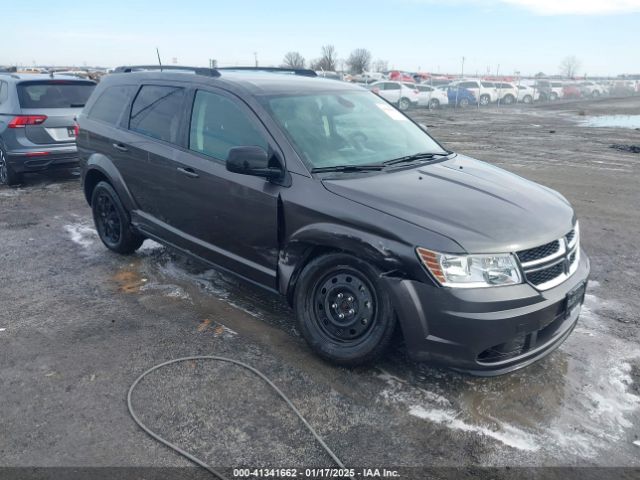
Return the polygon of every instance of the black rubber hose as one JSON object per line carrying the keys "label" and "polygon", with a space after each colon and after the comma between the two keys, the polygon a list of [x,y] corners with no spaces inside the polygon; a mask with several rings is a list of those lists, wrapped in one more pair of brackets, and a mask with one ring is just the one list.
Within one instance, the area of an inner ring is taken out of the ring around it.
{"label": "black rubber hose", "polygon": [[138,426],[154,439],[172,449],[196,464],[207,470],[221,480],[229,480],[229,479],[200,459],[178,446],[170,442],[151,430],[139,419],[134,410],[132,404],[132,394],[139,382],[149,374],[157,370],[166,366],[186,361],[205,360],[210,360],[231,363],[239,366],[251,372],[259,377],[273,389],[298,417],[307,429],[314,437],[336,464],[340,468],[345,469],[345,465],[341,461],[304,417],[287,396],[263,373],[251,366],[243,362],[230,358],[218,356],[191,356],[170,360],[156,365],[147,370],[138,377],[132,384],[129,389],[127,396],[127,404],[129,413]]}

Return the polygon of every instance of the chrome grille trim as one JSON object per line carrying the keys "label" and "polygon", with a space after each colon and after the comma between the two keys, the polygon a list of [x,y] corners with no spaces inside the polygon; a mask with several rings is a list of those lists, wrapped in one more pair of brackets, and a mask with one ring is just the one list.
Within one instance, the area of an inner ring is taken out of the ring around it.
{"label": "chrome grille trim", "polygon": [[[521,262],[525,280],[535,288],[541,291],[550,289],[562,283],[574,274],[578,268],[580,257],[580,249],[579,226],[576,222],[575,228],[558,240],[560,247],[557,252],[544,258],[527,262]],[[557,267],[560,263],[563,265],[562,273],[544,283],[536,284],[527,274],[533,274]]]}

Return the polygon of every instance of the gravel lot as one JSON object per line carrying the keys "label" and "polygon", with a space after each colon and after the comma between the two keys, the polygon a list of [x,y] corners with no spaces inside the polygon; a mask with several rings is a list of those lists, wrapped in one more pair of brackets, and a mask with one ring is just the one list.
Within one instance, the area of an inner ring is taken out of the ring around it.
{"label": "gravel lot", "polygon": [[[286,392],[348,466],[403,468],[403,478],[426,478],[425,472],[407,467],[431,467],[431,476],[511,478],[515,470],[475,470],[470,467],[562,466],[579,467],[634,467],[626,470],[538,471],[547,475],[620,478],[640,474],[640,313],[638,236],[640,223],[640,155],[611,149],[610,144],[640,144],[640,133],[635,129],[582,127],[583,115],[640,114],[640,97],[535,106],[461,111],[413,111],[412,115],[449,148],[489,162],[560,191],[573,203],[580,219],[583,245],[592,259],[592,276],[580,324],[565,344],[550,357],[520,372],[492,379],[474,378],[408,361],[399,344],[376,367],[348,370],[329,366],[312,355],[294,329],[292,312],[277,298],[211,270],[149,241],[132,257],[121,257],[107,251],[99,242],[76,177],[71,174],[30,176],[20,189],[0,188],[0,386],[0,465],[11,467],[125,467],[129,466],[180,467],[190,464],[140,431],[128,415],[124,396],[138,374],[159,362],[187,355],[227,355],[258,367]],[[289,467],[332,466],[330,460],[281,401],[257,379],[230,365],[196,362],[162,369],[141,384],[133,401],[147,425],[216,466]],[[208,478],[201,470],[179,471],[191,478]],[[469,467],[453,471],[438,467]]]}

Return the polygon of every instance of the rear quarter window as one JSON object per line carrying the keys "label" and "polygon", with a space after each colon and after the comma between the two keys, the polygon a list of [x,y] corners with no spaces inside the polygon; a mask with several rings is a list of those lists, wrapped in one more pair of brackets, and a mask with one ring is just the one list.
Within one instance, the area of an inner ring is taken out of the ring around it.
{"label": "rear quarter window", "polygon": [[7,82],[1,81],[0,82],[0,105],[7,101],[8,99],[8,86]]}
{"label": "rear quarter window", "polygon": [[81,81],[55,80],[42,81],[34,81],[24,82],[17,84],[17,90],[20,106],[24,109],[78,108],[83,108],[95,87],[95,83],[91,82]]}
{"label": "rear quarter window", "polygon": [[106,88],[94,103],[89,112],[88,117],[94,120],[100,121],[114,125],[118,123],[122,115],[135,91],[135,86],[119,85]]}

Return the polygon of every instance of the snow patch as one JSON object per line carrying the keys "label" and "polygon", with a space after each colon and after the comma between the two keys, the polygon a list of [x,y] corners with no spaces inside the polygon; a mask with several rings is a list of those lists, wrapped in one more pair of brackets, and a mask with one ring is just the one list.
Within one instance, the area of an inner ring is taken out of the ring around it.
{"label": "snow patch", "polygon": [[98,237],[96,229],[85,224],[70,224],[63,227],[70,236],[72,241],[77,244],[85,248],[90,248]]}
{"label": "snow patch", "polygon": [[440,424],[452,429],[478,434],[492,438],[510,447],[525,451],[536,452],[540,447],[533,439],[533,435],[527,433],[522,430],[502,422],[499,423],[500,430],[492,430],[487,427],[467,423],[457,417],[460,415],[451,410],[426,409],[421,406],[412,406],[409,411],[411,415]]}

